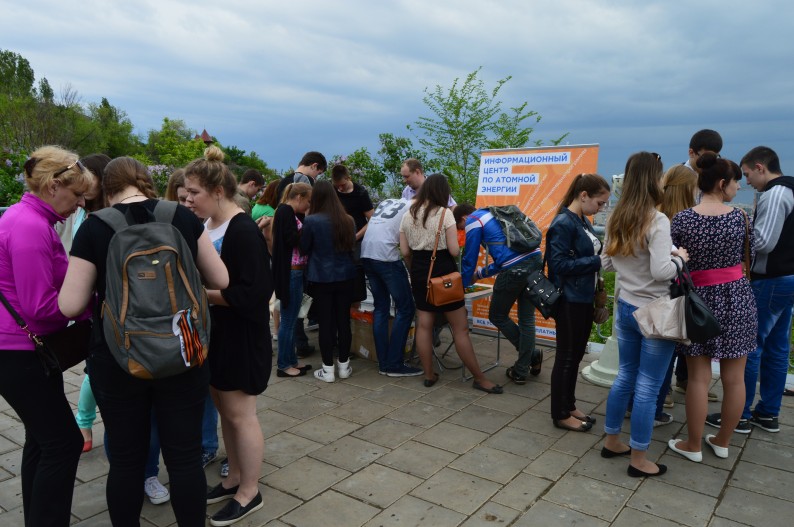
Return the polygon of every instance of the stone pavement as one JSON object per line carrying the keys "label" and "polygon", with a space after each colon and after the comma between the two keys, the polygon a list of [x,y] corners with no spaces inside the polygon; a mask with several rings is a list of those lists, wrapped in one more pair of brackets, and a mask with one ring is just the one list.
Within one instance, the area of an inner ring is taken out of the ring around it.
{"label": "stone pavement", "polygon": [[[611,525],[620,526],[791,526],[794,509],[794,399],[784,398],[780,433],[772,434],[756,429],[748,436],[734,434],[729,459],[718,459],[705,446],[702,464],[695,464],[668,450],[667,439],[685,431],[683,395],[675,393],[674,423],[655,429],[649,457],[669,465],[669,472],[662,477],[643,480],[626,476],[627,459],[601,459],[606,390],[580,379],[577,391],[579,409],[597,416],[598,422],[590,433],[565,432],[551,426],[548,395],[553,350],[547,350],[542,374],[521,387],[505,381],[504,366],[513,364],[516,354],[510,345],[502,346],[502,366],[488,373],[491,378],[506,385],[504,395],[489,395],[472,389],[470,382],[461,382],[459,371],[445,371],[434,388],[424,388],[420,378],[391,378],[378,375],[376,364],[357,358],[351,378],[328,385],[309,376],[297,379],[271,378],[272,384],[258,400],[259,419],[266,441],[260,484],[266,507],[238,524],[245,527],[272,526],[503,526]],[[0,526],[22,526],[19,467],[25,431],[4,400],[0,399]],[[109,525],[104,493],[108,465],[101,447],[103,432],[101,419],[94,427],[95,448],[81,458],[75,487],[72,524],[83,527]],[[147,526],[176,525],[170,505],[153,506],[146,499],[140,524]],[[496,346],[494,338],[472,335],[481,364],[493,358]],[[65,374],[68,399],[76,406],[82,370],[78,368]],[[220,481],[218,461],[206,468],[209,485]],[[161,481],[168,481],[166,468],[161,466]],[[710,403],[710,411],[719,411],[719,403]],[[587,354],[584,361],[594,360],[598,355]],[[211,514],[223,504],[210,505]],[[319,355],[308,361],[318,366]]]}

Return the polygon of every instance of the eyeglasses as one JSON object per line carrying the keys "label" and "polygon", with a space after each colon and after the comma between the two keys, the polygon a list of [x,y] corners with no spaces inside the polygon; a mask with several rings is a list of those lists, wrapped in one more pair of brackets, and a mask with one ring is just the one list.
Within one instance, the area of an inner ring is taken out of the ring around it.
{"label": "eyeglasses", "polygon": [[659,153],[651,152],[651,155],[655,157],[655,159],[661,163],[662,159]]}
{"label": "eyeglasses", "polygon": [[78,167],[81,172],[86,170],[83,164],[78,160],[62,169],[54,174],[52,175],[53,179],[57,178],[64,173],[77,167]]}

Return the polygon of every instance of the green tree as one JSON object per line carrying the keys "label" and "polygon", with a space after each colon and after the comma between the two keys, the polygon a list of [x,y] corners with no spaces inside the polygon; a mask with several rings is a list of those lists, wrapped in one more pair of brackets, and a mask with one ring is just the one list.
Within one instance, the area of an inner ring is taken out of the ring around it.
{"label": "green tree", "polygon": [[142,145],[139,137],[133,133],[133,124],[125,112],[110,104],[104,96],[99,104],[92,103],[88,104],[89,129],[84,141],[81,145],[81,150],[89,150],[93,153],[104,153],[110,157],[129,156],[140,152]]}
{"label": "green tree", "polygon": [[404,184],[400,172],[403,162],[409,158],[415,158],[420,160],[428,173],[438,171],[438,164],[433,160],[427,160],[424,152],[416,148],[410,138],[398,136],[390,133],[381,133],[379,137],[380,147],[378,154],[385,179],[383,191],[385,196],[397,197],[401,194]]}
{"label": "green tree", "polygon": [[206,145],[199,139],[195,139],[196,133],[187,127],[183,120],[164,118],[161,130],[150,130],[145,154],[152,162],[173,167],[182,167],[194,159],[202,157]]}
{"label": "green tree", "polygon": [[[431,159],[437,161],[442,171],[448,175],[453,192],[458,200],[473,203],[476,197],[480,154],[483,149],[518,147],[526,146],[533,131],[526,121],[537,123],[541,117],[535,112],[527,109],[527,102],[511,109],[509,113],[502,111],[502,103],[498,98],[501,88],[510,80],[510,76],[498,81],[489,92],[484,83],[478,76],[481,68],[467,75],[463,82],[456,78],[448,89],[438,85],[432,91],[426,88],[423,100],[431,112],[432,116],[422,116],[408,129],[415,133],[420,132],[419,141]],[[552,142],[558,143],[564,139],[565,135]],[[543,142],[538,140],[533,143],[539,146]]]}

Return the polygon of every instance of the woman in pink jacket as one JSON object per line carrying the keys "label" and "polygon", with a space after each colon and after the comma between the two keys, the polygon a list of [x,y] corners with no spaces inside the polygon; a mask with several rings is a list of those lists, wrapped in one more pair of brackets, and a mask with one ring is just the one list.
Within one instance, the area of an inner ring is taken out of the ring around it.
{"label": "woman in pink jacket", "polygon": [[[46,146],[34,151],[24,167],[28,192],[0,218],[0,292],[35,334],[44,335],[64,329],[69,321],[59,311],[57,299],[67,268],[67,256],[54,226],[85,204],[85,194],[93,184],[93,176],[79,163],[77,154],[52,146]],[[10,405],[25,425],[25,441],[21,465],[22,503],[26,526],[69,526],[74,479],[83,444],[83,439],[64,394],[63,377],[60,371],[46,371],[37,357],[33,343],[4,306],[0,305],[0,394]]]}

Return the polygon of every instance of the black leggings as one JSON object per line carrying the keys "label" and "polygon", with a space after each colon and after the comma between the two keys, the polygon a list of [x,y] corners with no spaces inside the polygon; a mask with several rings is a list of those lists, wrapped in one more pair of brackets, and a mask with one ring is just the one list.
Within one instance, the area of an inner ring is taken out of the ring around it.
{"label": "black leggings", "polygon": [[64,393],[63,376],[59,371],[53,371],[48,378],[34,351],[4,351],[0,352],[0,394],[17,414],[25,426],[25,442],[22,455],[21,476],[23,509],[26,526],[69,526],[75,476],[82,449],[83,439]]}
{"label": "black leggings", "polygon": [[171,502],[179,527],[205,526],[206,520],[206,477],[201,464],[202,442],[202,420],[209,383],[209,365],[193,368],[182,374],[157,380],[144,380],[133,377],[122,370],[106,350],[93,354],[89,359],[89,372],[92,389],[102,414],[108,437],[110,468],[107,481],[106,492],[109,513],[113,526],[139,526],[139,518],[144,498],[143,483],[150,436],[151,410],[155,411],[163,458],[169,474]]}
{"label": "black leggings", "polygon": [[354,279],[344,281],[324,283],[312,282],[310,288],[313,298],[313,308],[316,308],[317,320],[319,327],[319,342],[323,362],[326,367],[334,364],[333,350],[334,346],[338,346],[338,361],[343,362],[348,361],[352,339],[350,323],[350,307],[353,301],[353,293]]}
{"label": "black leggings", "polygon": [[561,299],[556,319],[556,355],[551,377],[551,417],[555,420],[567,419],[576,407],[575,389],[578,376],[579,366],[585,352],[593,321],[593,303],[570,303],[563,297]]}

